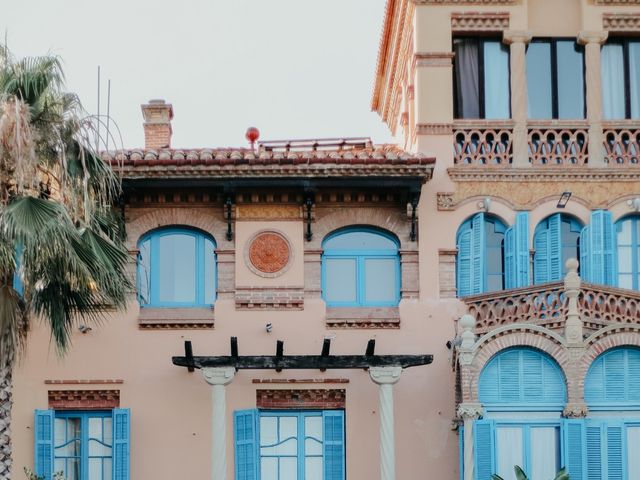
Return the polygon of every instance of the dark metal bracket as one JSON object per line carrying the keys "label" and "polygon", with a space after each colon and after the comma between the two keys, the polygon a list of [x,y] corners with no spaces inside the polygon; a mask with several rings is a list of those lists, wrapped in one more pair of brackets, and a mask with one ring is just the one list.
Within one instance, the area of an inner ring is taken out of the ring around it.
{"label": "dark metal bracket", "polygon": [[417,212],[416,212],[419,200],[419,195],[415,194],[411,199],[410,203],[411,207],[411,223],[410,240],[415,243],[417,236]]}
{"label": "dark metal bracket", "polygon": [[314,202],[314,197],[312,193],[307,192],[305,196],[304,205],[306,209],[306,231],[305,238],[308,242],[312,240],[313,236],[311,225],[312,221],[312,210]]}
{"label": "dark metal bracket", "polygon": [[232,224],[232,206],[233,202],[231,196],[227,196],[225,203],[227,226],[226,238],[228,242],[233,239]]}

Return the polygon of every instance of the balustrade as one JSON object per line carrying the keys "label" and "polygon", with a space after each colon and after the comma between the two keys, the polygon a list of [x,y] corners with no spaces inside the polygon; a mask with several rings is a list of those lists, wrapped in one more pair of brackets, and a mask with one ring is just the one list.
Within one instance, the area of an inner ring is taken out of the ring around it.
{"label": "balustrade", "polygon": [[538,123],[530,122],[528,131],[529,159],[532,166],[561,165],[586,165],[588,161],[588,130],[587,125],[582,123],[570,124],[543,122]]}
{"label": "balustrade", "polygon": [[640,129],[630,126],[610,124],[605,126],[604,133],[604,140],[605,162],[611,166],[622,165],[633,165],[639,163],[640,153]]}
{"label": "balustrade", "polygon": [[508,165],[512,164],[513,154],[512,141],[513,129],[511,124],[507,122],[497,122],[483,121],[479,123],[465,122],[459,121],[454,126],[454,164],[459,165]]}

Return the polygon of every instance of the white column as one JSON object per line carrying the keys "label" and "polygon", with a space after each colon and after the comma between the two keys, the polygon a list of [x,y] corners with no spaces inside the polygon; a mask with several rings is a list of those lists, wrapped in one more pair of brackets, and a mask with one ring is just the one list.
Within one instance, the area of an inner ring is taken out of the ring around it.
{"label": "white column", "polygon": [[396,366],[388,367],[370,367],[369,372],[372,380],[379,385],[380,417],[380,480],[395,480],[395,451],[394,426],[393,386],[399,379],[402,372],[402,367]]}
{"label": "white column", "polygon": [[464,480],[474,480],[475,471],[474,458],[474,433],[473,431],[474,423],[482,414],[483,410],[481,404],[471,403],[461,403],[458,408],[458,417],[462,418],[464,427],[464,439],[463,437],[464,453],[463,463],[464,469]]}
{"label": "white column", "polygon": [[225,387],[233,380],[235,373],[235,367],[220,367],[218,368],[203,368],[203,375],[205,379],[212,387],[212,448],[211,452],[212,458],[212,480],[225,480],[227,468],[226,461],[226,396]]}

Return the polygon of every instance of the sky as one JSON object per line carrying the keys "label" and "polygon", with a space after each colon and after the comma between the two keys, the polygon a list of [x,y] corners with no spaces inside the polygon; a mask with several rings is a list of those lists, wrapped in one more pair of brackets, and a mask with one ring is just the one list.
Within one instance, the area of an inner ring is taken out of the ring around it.
{"label": "sky", "polygon": [[101,113],[106,113],[107,79],[111,80],[110,113],[122,133],[124,148],[141,147],[144,142],[140,105],[153,98],[161,98],[174,105],[172,146],[178,148],[246,146],[244,134],[248,126],[259,127],[261,140],[369,136],[377,143],[391,142],[390,132],[370,106],[385,0],[25,0],[4,5],[0,18],[0,32],[6,33],[9,48],[16,57],[55,54],[62,58],[67,81],[67,89],[78,93],[86,111],[97,112],[98,77],[97,68],[101,69]]}

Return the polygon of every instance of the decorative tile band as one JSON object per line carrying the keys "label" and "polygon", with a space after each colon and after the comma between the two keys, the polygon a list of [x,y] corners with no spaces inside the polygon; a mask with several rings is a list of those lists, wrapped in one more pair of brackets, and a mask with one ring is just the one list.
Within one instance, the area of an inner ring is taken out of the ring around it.
{"label": "decorative tile band", "polygon": [[257,408],[277,409],[297,409],[301,408],[310,409],[334,409],[345,408],[346,402],[346,389],[305,389],[283,390],[278,389],[260,390],[256,390],[256,404]]}
{"label": "decorative tile band", "polygon": [[43,382],[49,385],[69,385],[104,384],[123,384],[125,380],[119,379],[96,379],[82,380],[70,379],[56,380],[48,379]]}
{"label": "decorative tile band", "polygon": [[451,135],[453,131],[453,125],[445,123],[420,123],[416,125],[417,129],[417,135]]}
{"label": "decorative tile band", "polygon": [[236,309],[243,310],[302,310],[304,307],[304,289],[293,287],[237,287],[235,294]]}
{"label": "decorative tile band", "polygon": [[492,32],[501,31],[509,28],[509,24],[510,20],[508,12],[467,12],[461,13],[455,12],[451,14],[451,24],[453,32]]}
{"label": "decorative tile band", "polygon": [[81,409],[86,410],[109,409],[118,408],[120,405],[120,390],[48,390],[48,404],[50,409],[62,410]]}
{"label": "decorative tile band", "polygon": [[605,13],[603,16],[603,29],[605,30],[617,32],[635,32],[640,31],[640,13]]}
{"label": "decorative tile band", "polygon": [[334,378],[296,379],[257,379],[255,378],[251,380],[253,384],[342,384],[349,383],[349,379],[343,378]]}

